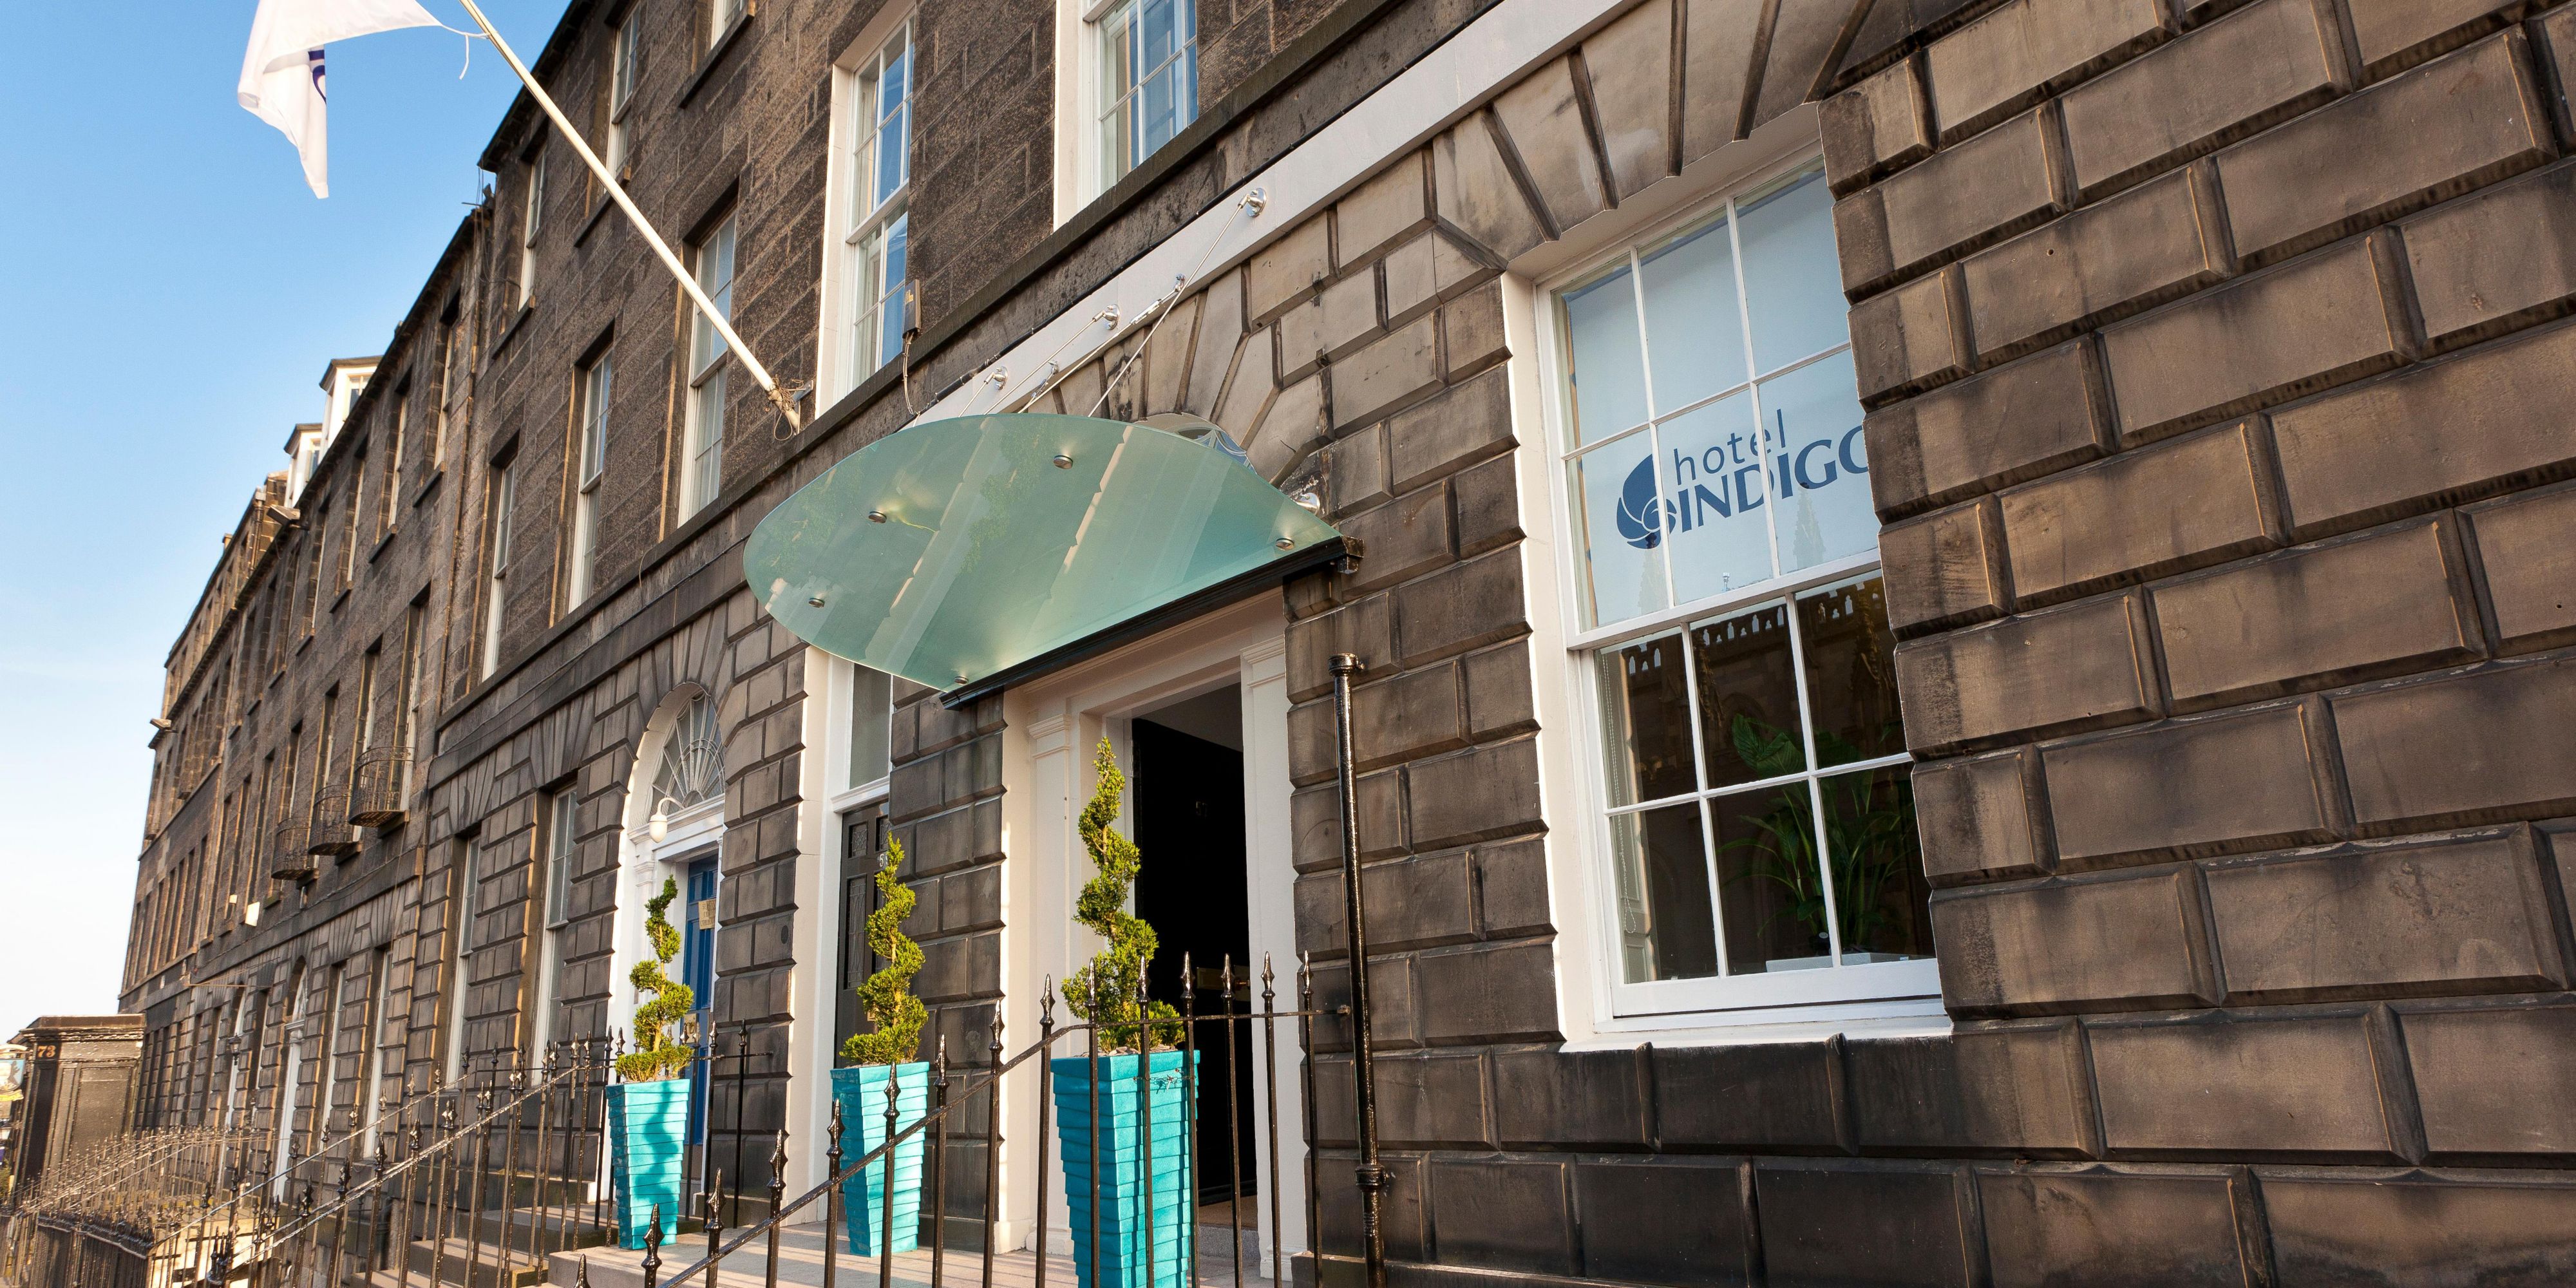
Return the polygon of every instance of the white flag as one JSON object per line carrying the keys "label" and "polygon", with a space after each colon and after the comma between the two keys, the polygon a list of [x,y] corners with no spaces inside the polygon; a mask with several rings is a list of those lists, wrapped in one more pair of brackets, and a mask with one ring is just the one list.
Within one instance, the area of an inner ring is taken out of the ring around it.
{"label": "white flag", "polygon": [[324,48],[328,43],[372,33],[409,27],[442,25],[414,0],[260,0],[236,93],[240,105],[277,128],[297,147],[308,182],[317,197],[327,197],[327,144]]}

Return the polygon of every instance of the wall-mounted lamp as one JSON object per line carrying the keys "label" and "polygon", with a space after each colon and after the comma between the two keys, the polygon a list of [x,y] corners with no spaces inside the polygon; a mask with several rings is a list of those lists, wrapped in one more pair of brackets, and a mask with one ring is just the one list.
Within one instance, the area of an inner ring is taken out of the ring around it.
{"label": "wall-mounted lamp", "polygon": [[667,838],[669,826],[669,817],[664,806],[676,807],[678,803],[674,798],[663,796],[657,800],[655,811],[649,816],[647,823],[647,832],[650,840],[658,845]]}

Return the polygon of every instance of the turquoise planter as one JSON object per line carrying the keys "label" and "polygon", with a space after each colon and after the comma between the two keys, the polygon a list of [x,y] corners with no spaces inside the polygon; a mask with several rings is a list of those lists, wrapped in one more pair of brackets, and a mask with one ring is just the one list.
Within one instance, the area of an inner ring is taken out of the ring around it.
{"label": "turquoise planter", "polygon": [[686,1079],[614,1084],[606,1088],[614,1213],[622,1248],[644,1249],[655,1206],[659,1205],[662,1223],[661,1243],[673,1242],[683,1211],[683,1172],[691,1084]]}
{"label": "turquoise planter", "polygon": [[[1100,1132],[1094,1132],[1090,1059],[1052,1059],[1053,1092],[1078,1288],[1172,1288],[1187,1283],[1195,1236],[1195,1195],[1188,1119],[1196,1088],[1195,1052],[1186,1071],[1182,1051],[1153,1052],[1146,1094],[1140,1094],[1138,1055],[1101,1056],[1098,1095]],[[1098,1151],[1098,1283],[1093,1282],[1093,1156]],[[1150,1151],[1144,1111],[1150,1105]]]}
{"label": "turquoise planter", "polygon": [[[843,1165],[847,1166],[882,1146],[886,1137],[886,1083],[891,1073],[896,1085],[897,1132],[923,1119],[928,1105],[929,1065],[923,1061],[890,1066],[877,1065],[836,1068],[831,1071],[833,1093],[841,1109]],[[883,1159],[843,1181],[843,1211],[852,1254],[871,1256],[879,1254],[879,1226],[885,1219],[887,1168]],[[893,1213],[891,1251],[899,1254],[917,1248],[920,1219],[920,1198],[926,1131],[901,1140],[892,1153]]]}

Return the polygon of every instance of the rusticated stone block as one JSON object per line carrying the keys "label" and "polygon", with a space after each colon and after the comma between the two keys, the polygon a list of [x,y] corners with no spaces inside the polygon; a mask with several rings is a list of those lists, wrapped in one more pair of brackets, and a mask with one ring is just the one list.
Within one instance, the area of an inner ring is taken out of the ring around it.
{"label": "rusticated stone block", "polygon": [[[1421,1260],[1426,1250],[1423,1156],[1398,1153],[1380,1159],[1387,1180],[1381,1191],[1381,1228],[1386,1254],[1391,1260]],[[1317,1186],[1316,1201],[1319,1246],[1326,1255],[1355,1258],[1362,1253],[1363,1215],[1359,1189],[1352,1185]],[[1327,1174],[1325,1168],[1345,1175],[1358,1164],[1356,1154],[1318,1153],[1315,1164],[1319,1174]]]}
{"label": "rusticated stone block", "polygon": [[1671,90],[1674,58],[1672,0],[1645,0],[1584,41],[1582,52],[1616,199],[1625,200],[1674,170]]}
{"label": "rusticated stone block", "polygon": [[[1369,948],[1373,951],[1394,951],[1465,942],[1475,937],[1474,895],[1467,853],[1451,852],[1369,864],[1363,867],[1362,885],[1368,909]],[[1299,877],[1295,887],[1299,947],[1319,958],[1339,957],[1346,949],[1346,930],[1342,916],[1346,895],[1343,873],[1335,869]]]}
{"label": "rusticated stone block", "polygon": [[1346,357],[1368,341],[1377,330],[1377,289],[1374,274],[1364,271],[1324,286],[1314,302],[1291,308],[1277,318],[1277,333],[1284,379],[1297,380],[1323,362]]}
{"label": "rusticated stone block", "polygon": [[1533,838],[1480,845],[1473,850],[1481,930],[1493,938],[1548,932],[1552,929],[1547,855],[1543,839]]}
{"label": "rusticated stone block", "polygon": [[1213,418],[1226,378],[1231,372],[1243,335],[1243,273],[1237,270],[1220,278],[1201,295],[1200,319],[1182,397],[1182,408]]}
{"label": "rusticated stone block", "polygon": [[2004,1016],[2208,1006],[2215,998],[2195,873],[2180,868],[2146,875],[2088,879],[1988,890],[1941,891],[1930,904],[1946,1002],[1954,1014]]}
{"label": "rusticated stone block", "polygon": [[1988,619],[2002,614],[2011,602],[2011,591],[2003,576],[2003,536],[1992,499],[1980,500],[1886,527],[1880,535],[1881,555],[1885,565],[1890,626],[1905,634]]}
{"label": "rusticated stone block", "polygon": [[2396,1114],[2383,1100],[2369,1026],[2363,1015],[2355,1013],[2252,1019],[2224,1016],[2191,1020],[2108,1021],[2087,1024],[2106,1145],[2115,1155],[2145,1158],[2330,1158],[2395,1160],[2405,1146]]}
{"label": "rusticated stone block", "polygon": [[1649,1141],[1644,1049],[1568,1052],[1553,1048],[1530,1048],[1495,1052],[1491,1064],[1495,1090],[1496,1139],[1504,1148],[1574,1146],[1641,1151]]}
{"label": "rusticated stone block", "polygon": [[2272,420],[2292,536],[2304,539],[2576,472],[2576,328],[2560,326],[2447,359],[2275,413]]}
{"label": "rusticated stone block", "polygon": [[1917,764],[1912,778],[1920,842],[1928,877],[1935,886],[2043,875],[2051,868],[2051,850],[2037,752],[2025,747],[1991,756]]}
{"label": "rusticated stone block", "polygon": [[1498,282],[1473,291],[1445,306],[1439,313],[1445,376],[1450,381],[1460,381],[1508,356],[1501,288]]}
{"label": "rusticated stone block", "polygon": [[2552,148],[2547,110],[2527,68],[2529,54],[2519,33],[2507,33],[2345,99],[2218,153],[2215,159],[2237,250],[2253,261],[2278,259],[2549,160]]}
{"label": "rusticated stone block", "polygon": [[1522,641],[1514,641],[1496,648],[1468,655],[1459,662],[1466,713],[1466,734],[1472,740],[1485,741],[1536,728],[1536,718],[1527,645]]}
{"label": "rusticated stone block", "polygon": [[2179,712],[2461,662],[2478,656],[2480,640],[2456,536],[2456,519],[2438,516],[2322,545],[2304,547],[2157,585],[2152,593],[2173,706]]}
{"label": "rusticated stone block", "polygon": [[1312,294],[1318,282],[1331,272],[1330,228],[1327,220],[1317,216],[1306,221],[1253,255],[1247,268],[1246,305],[1255,326],[1265,321]]}
{"label": "rusticated stone block", "polygon": [[1334,367],[1331,373],[1333,423],[1337,431],[1380,418],[1438,388],[1440,381],[1437,340],[1433,318],[1425,317],[1381,337]]}
{"label": "rusticated stone block", "polygon": [[1864,403],[1876,403],[1894,395],[1946,383],[1972,371],[1974,362],[1957,271],[1955,265],[1855,304],[1849,315],[1858,388]]}
{"label": "rusticated stone block", "polygon": [[1960,1181],[1951,1168],[1929,1164],[1807,1162],[1794,1160],[1764,1160],[1755,1164],[1756,1203],[1768,1282],[1774,1288],[1839,1288],[1859,1284],[1963,1288],[1974,1282]]}
{"label": "rusticated stone block", "polygon": [[2124,441],[2137,442],[2226,418],[2404,362],[2416,351],[2392,241],[2383,233],[2338,246],[2105,329],[2102,342]]}
{"label": "rusticated stone block", "polygon": [[1414,962],[1421,992],[1422,1037],[1429,1045],[1553,1040],[1559,1037],[1552,945],[1543,941],[1506,946],[1421,954]]}
{"label": "rusticated stone block", "polygon": [[2233,273],[2235,264],[2209,166],[2203,162],[2094,205],[1966,259],[1962,266],[1971,327],[1983,361],[2001,361],[2063,337],[2077,328],[2124,316],[2194,291]]}
{"label": "rusticated stone block", "polygon": [[2348,0],[2360,56],[2368,75],[2375,78],[2401,66],[2428,58],[2509,22],[2526,5],[2520,0]]}
{"label": "rusticated stone block", "polygon": [[2171,21],[2156,0],[2015,0],[1931,44],[1926,53],[1931,101],[1944,143],[1953,141],[2048,92],[2062,89],[2163,40],[2171,33]]}
{"label": "rusticated stone block", "polygon": [[1948,148],[1836,204],[1834,215],[1845,289],[1856,296],[1917,269],[2003,238],[2049,218],[2067,205],[2063,165],[2052,114],[2040,108]]}
{"label": "rusticated stone block", "polygon": [[1607,207],[1610,199],[1582,117],[1570,60],[1558,59],[1542,65],[1496,97],[1491,110],[1520,157],[1542,203],[1548,227],[1556,232],[1572,227]]}
{"label": "rusticated stone block", "polygon": [[1519,548],[1514,546],[1462,562],[1397,588],[1394,593],[1399,662],[1414,665],[1527,633],[1526,604],[1519,563]]}
{"label": "rusticated stone block", "polygon": [[1332,611],[1288,624],[1286,641],[1291,701],[1304,702],[1331,691],[1330,658],[1337,653],[1352,653],[1366,666],[1384,668],[1392,663],[1387,597],[1381,595],[1359,599]]}
{"label": "rusticated stone block", "polygon": [[1894,653],[1909,746],[1921,752],[1966,747],[2008,736],[2037,736],[2125,723],[2155,715],[2160,703],[2148,650],[2147,627],[2138,595],[2122,594],[1901,644]]}
{"label": "rusticated stone block", "polygon": [[2252,1204],[2249,1179],[2225,1175],[2140,1174],[2108,1167],[2077,1172],[1977,1171],[1976,1180],[1995,1288],[2050,1288],[2099,1281],[2107,1270],[2114,1278],[2140,1284],[2237,1288],[2251,1281],[2237,1231],[2236,1211]]}
{"label": "rusticated stone block", "polygon": [[1526,738],[1408,765],[1411,836],[1416,847],[1426,848],[1536,830],[1540,818],[1537,761],[1534,741]]}
{"label": "rusticated stone block", "polygon": [[1749,37],[1763,22],[1767,0],[1683,0],[1685,13],[1683,80],[1688,89],[1682,104],[1682,159],[1686,165],[1743,136],[1746,93],[1755,70],[1752,60],[1759,51],[1759,42]]}
{"label": "rusticated stone block", "polygon": [[1529,206],[1500,154],[1488,114],[1480,113],[1466,118],[1433,140],[1432,155],[1438,218],[1451,232],[1479,246],[1494,260],[1507,261],[1547,241],[1549,232]]}
{"label": "rusticated stone block", "polygon": [[2009,1152],[2018,1157],[2082,1157],[2091,1152],[2090,1105],[2081,1049],[2073,1022],[2061,1021],[2041,1026],[1976,1027],[1933,1038],[1851,1039],[1843,1049],[1855,1144],[1867,1153]]}
{"label": "rusticated stone block", "polygon": [[2091,340],[2081,340],[1868,414],[1865,421],[1874,502],[1883,516],[1896,517],[2045,474],[2102,454],[2108,448],[2111,411]]}
{"label": "rusticated stone block", "polygon": [[[1413,956],[1371,957],[1368,969],[1371,1010],[1371,1030],[1379,1050],[1422,1046],[1420,1023],[1422,1003],[1418,993]],[[1311,973],[1315,1006],[1326,1013],[1315,1020],[1313,1031],[1318,1052],[1348,1052],[1353,1044],[1347,1009],[1350,1001],[1348,960],[1316,964]],[[1352,1120],[1347,1113],[1332,1120],[1346,1132]],[[1347,1143],[1349,1135],[1326,1136],[1325,1143]]]}
{"label": "rusticated stone block", "polygon": [[1411,492],[1377,508],[1341,520],[1342,531],[1365,542],[1366,555],[1343,589],[1346,595],[1356,595],[1409,578],[1450,561],[1451,541],[1448,507],[1444,491],[1436,485]]}
{"label": "rusticated stone block", "polygon": [[1467,739],[1457,664],[1445,662],[1383,678],[1357,689],[1353,695],[1354,752],[1363,770],[1461,747]]}
{"label": "rusticated stone block", "polygon": [[2563,645],[2576,637],[2576,546],[2566,535],[2576,531],[2576,490],[2563,485],[2549,490],[2520,494],[2466,510],[2494,615],[2500,652],[2526,652]]}
{"label": "rusticated stone block", "polygon": [[2343,826],[2333,786],[2332,752],[2311,701],[2188,720],[2045,747],[2041,753],[2060,862],[2069,868],[2089,868],[2149,859],[2190,857],[2319,842],[2337,835]]}
{"label": "rusticated stone block", "polygon": [[1435,1158],[1430,1164],[1432,1225],[1444,1264],[1533,1274],[1570,1275],[1575,1272],[1574,1233],[1566,1163],[1555,1161]]}
{"label": "rusticated stone block", "polygon": [[2398,1019],[2422,1111],[2428,1150],[2439,1161],[2517,1165],[2559,1163],[2576,1150],[2576,1007],[2560,1005],[2403,1011]]}
{"label": "rusticated stone block", "polygon": [[1416,152],[1405,155],[1359,185],[1335,205],[1335,219],[1337,264],[1346,267],[1372,259],[1400,240],[1429,225],[1424,153]]}
{"label": "rusticated stone block", "polygon": [[2265,1175],[2260,1180],[2274,1261],[2282,1285],[2387,1284],[2458,1285],[2507,1284],[2543,1285],[2576,1281],[2576,1243],[2565,1232],[2576,1227],[2576,1186],[2545,1184],[2483,1184],[2421,1177],[2370,1177],[2351,1180]]}
{"label": "rusticated stone block", "polygon": [[1741,1162],[1729,1159],[1603,1159],[1576,1162],[1573,1171],[1577,1220],[1583,1236],[1582,1275],[1593,1279],[1681,1288],[1755,1283],[1759,1260],[1752,1238],[1750,1173]]}
{"label": "rusticated stone block", "polygon": [[[2419,309],[2430,344],[2450,348],[2501,334],[2564,311],[2576,297],[2576,166],[2558,166],[2418,215],[2400,225]],[[2504,244],[2514,247],[2510,256],[2495,253]]]}
{"label": "rusticated stone block", "polygon": [[2560,92],[2552,96],[2551,107],[2562,138],[2576,131],[2576,112],[2571,112],[2565,87],[2576,83],[2576,12],[2560,8],[2546,13],[2531,21],[2528,29],[2537,43],[2545,68]]}
{"label": "rusticated stone block", "polygon": [[2563,985],[2564,974],[2533,841],[2528,831],[2503,836],[2248,861],[2212,866],[2206,877],[2228,1004],[2511,991]]}
{"label": "rusticated stone block", "polygon": [[[1753,130],[1821,95],[1834,67],[1831,60],[1866,6],[1856,0],[1786,0],[1776,5],[1770,27],[1767,54],[1748,122]],[[1745,25],[1737,39],[1750,43],[1751,25]]]}
{"label": "rusticated stone block", "polygon": [[2216,563],[2278,544],[2267,438],[2255,422],[2242,422],[2061,473],[2002,493],[1999,509],[2014,591],[2026,602],[2038,602]]}
{"label": "rusticated stone block", "polygon": [[1656,1047],[1651,1050],[1657,1119],[1656,1137],[1666,1147],[1841,1149],[1843,1144],[1837,1124],[1835,1050],[1825,1042],[1791,1042],[1695,1047]]}
{"label": "rusticated stone block", "polygon": [[2576,813],[2576,743],[2563,735],[2576,719],[2576,662],[2555,660],[2502,665],[2464,674],[2334,695],[2332,702],[2337,740],[2358,826],[2364,834],[2385,835],[2446,823],[2459,824]]}
{"label": "rusticated stone block", "polygon": [[1524,534],[1518,503],[1519,493],[1514,461],[1508,454],[1461,471],[1452,479],[1451,488],[1457,512],[1456,537],[1460,556],[1468,559],[1521,538]]}
{"label": "rusticated stone block", "polygon": [[2337,20],[2320,0],[2260,0],[2070,90],[2063,98],[2068,144],[2076,181],[2087,199],[2286,119],[2349,88]]}
{"label": "rusticated stone block", "polygon": [[1820,131],[1830,185],[1841,196],[1887,171],[1929,156],[1932,147],[1931,120],[1915,61],[1905,59],[1820,105]]}
{"label": "rusticated stone block", "polygon": [[[1425,1053],[1387,1057],[1374,1062],[1380,1140],[1391,1148],[1489,1148],[1483,1055]],[[1319,1117],[1329,1114],[1336,1123],[1356,1122],[1351,1089],[1351,1065],[1345,1061],[1317,1064],[1316,1108]]]}
{"label": "rusticated stone block", "polygon": [[[1338,793],[1331,785],[1293,792],[1291,802],[1294,864],[1302,873],[1338,868],[1342,860]],[[1362,857],[1375,858],[1402,852],[1406,848],[1401,770],[1390,770],[1360,777],[1356,784],[1359,806]]]}
{"label": "rusticated stone block", "polygon": [[1397,247],[1382,263],[1387,323],[1392,328],[1401,328],[1443,299],[1452,298],[1496,276],[1493,269],[1469,257],[1448,234],[1438,231],[1421,234]]}
{"label": "rusticated stone block", "polygon": [[1448,390],[1428,402],[1395,417],[1389,424],[1394,486],[1405,492],[1441,475],[1509,450],[1516,442],[1510,415],[1508,373],[1497,369]]}

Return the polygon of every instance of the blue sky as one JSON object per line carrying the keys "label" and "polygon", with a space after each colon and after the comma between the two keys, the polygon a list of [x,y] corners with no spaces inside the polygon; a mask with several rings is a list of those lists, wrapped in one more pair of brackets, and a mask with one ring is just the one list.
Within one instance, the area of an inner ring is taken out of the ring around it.
{"label": "blue sky", "polygon": [[[13,47],[36,52],[0,81],[0,167],[16,192],[0,215],[0,431],[17,498],[0,509],[0,919],[0,1038],[36,1014],[113,1010],[139,846],[162,661],[256,482],[280,465],[289,427],[321,416],[320,377],[330,357],[378,352],[482,184],[473,164],[518,85],[499,58],[479,43],[463,81],[464,39],[435,29],[385,33],[330,50],[331,198],[312,198],[289,143],[233,100],[254,0],[128,0],[112,4],[18,6],[10,24]],[[532,60],[565,7],[561,0],[482,0],[504,37]],[[424,0],[443,22],[471,26],[456,0]]]}

